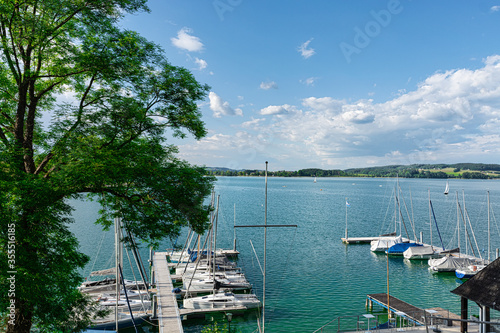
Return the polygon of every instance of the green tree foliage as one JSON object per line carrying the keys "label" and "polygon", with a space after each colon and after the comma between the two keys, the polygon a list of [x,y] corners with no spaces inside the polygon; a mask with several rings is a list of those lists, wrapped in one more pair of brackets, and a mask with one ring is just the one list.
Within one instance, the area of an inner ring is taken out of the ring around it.
{"label": "green tree foliage", "polygon": [[29,332],[32,327],[48,332],[77,332],[86,326],[93,313],[87,306],[88,300],[75,289],[83,280],[77,272],[89,259],[78,251],[78,240],[68,229],[71,209],[65,200],[89,194],[102,204],[100,223],[107,228],[117,213],[126,221],[126,228],[139,238],[155,246],[164,237],[177,234],[182,226],[189,225],[199,233],[207,227],[209,207],[204,204],[204,199],[210,192],[214,178],[204,176],[205,170],[175,158],[177,148],[166,143],[166,133],[182,138],[189,133],[198,139],[207,134],[196,102],[204,98],[208,90],[207,86],[199,84],[187,70],[169,64],[160,48],[132,31],[119,30],[117,23],[124,14],[148,11],[144,0],[0,0],[0,215],[0,312],[7,323],[7,332]]}

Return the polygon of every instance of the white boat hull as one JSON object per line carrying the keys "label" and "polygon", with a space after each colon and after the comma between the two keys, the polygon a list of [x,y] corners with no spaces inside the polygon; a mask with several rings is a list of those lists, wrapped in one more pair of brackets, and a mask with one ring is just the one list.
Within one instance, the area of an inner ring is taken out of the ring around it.
{"label": "white boat hull", "polygon": [[248,295],[247,294],[243,295],[230,293],[216,293],[218,294],[199,297],[184,299],[183,304],[184,308],[189,309],[219,309],[239,307],[244,307],[248,309],[255,308],[259,308],[262,304],[254,294]]}

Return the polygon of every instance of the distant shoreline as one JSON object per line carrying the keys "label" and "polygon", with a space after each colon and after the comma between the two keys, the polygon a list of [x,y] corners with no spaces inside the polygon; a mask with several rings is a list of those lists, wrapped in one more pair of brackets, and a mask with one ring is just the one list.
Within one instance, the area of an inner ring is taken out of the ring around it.
{"label": "distant shoreline", "polygon": [[[466,163],[457,163],[455,164],[434,164],[394,165],[377,167],[359,168],[355,168],[343,170],[327,170],[315,168],[302,169],[297,171],[288,171],[284,170],[274,171],[268,171],[268,176],[273,177],[315,177],[319,178],[330,177],[379,178],[417,178],[430,179],[434,178],[441,179],[495,179],[500,178],[500,164]],[[259,177],[264,176],[265,170],[251,170],[247,169],[239,170],[234,170],[226,168],[222,168],[206,167],[206,175],[222,176]]]}

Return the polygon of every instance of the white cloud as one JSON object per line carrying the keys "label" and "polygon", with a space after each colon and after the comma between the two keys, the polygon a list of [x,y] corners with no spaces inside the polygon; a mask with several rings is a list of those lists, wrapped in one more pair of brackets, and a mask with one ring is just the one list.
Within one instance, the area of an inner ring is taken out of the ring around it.
{"label": "white cloud", "polygon": [[249,121],[243,122],[241,125],[242,128],[253,129],[255,129],[259,127],[260,125],[264,123],[265,119],[266,118],[253,118]]}
{"label": "white cloud", "polygon": [[324,97],[320,98],[312,97],[303,99],[302,105],[308,108],[318,111],[327,111],[330,113],[335,113],[340,112],[342,107],[345,103],[345,101],[336,100],[330,97]]}
{"label": "white cloud", "polygon": [[296,107],[286,104],[285,105],[279,106],[272,105],[267,107],[260,110],[260,114],[263,115],[274,115],[291,113],[296,111]]}
{"label": "white cloud", "polygon": [[261,82],[260,87],[260,89],[267,90],[274,89],[278,89],[278,86],[276,82],[275,81],[272,81],[268,82]]}
{"label": "white cloud", "polygon": [[313,39],[312,38],[310,39],[299,46],[298,50],[305,59],[307,59],[315,54],[315,50],[313,48],[309,48],[308,49],[309,45]]}
{"label": "white cloud", "polygon": [[202,59],[196,58],[195,59],[195,63],[200,67],[197,69],[201,70],[206,69],[208,65],[206,61]]}
{"label": "white cloud", "polygon": [[227,116],[236,115],[240,116],[244,115],[242,110],[238,108],[234,109],[231,107],[227,101],[223,101],[221,97],[219,96],[214,92],[210,92],[209,95],[210,104],[210,108],[213,112],[213,116],[216,118],[220,118],[223,116]]}
{"label": "white cloud", "polygon": [[[494,163],[500,151],[500,56],[492,56],[484,59],[482,67],[475,69],[455,69],[433,74],[419,84],[415,90],[406,92],[385,102],[376,103],[369,99],[356,101],[340,100],[329,96],[304,98],[301,102],[300,109],[290,104],[270,105],[257,112],[265,117],[243,121],[240,127],[242,131],[224,138],[232,143],[217,151],[226,160],[240,159],[242,167],[250,167],[259,160],[271,154],[290,170],[314,165],[326,168],[342,168],[375,165],[446,162],[480,161],[486,163]],[[210,93],[210,104],[215,116],[232,114],[230,106],[214,93]],[[241,152],[253,152],[247,156]],[[208,143],[198,143],[203,146]]]}
{"label": "white cloud", "polygon": [[178,48],[192,52],[198,52],[202,50],[204,46],[198,37],[191,35],[192,31],[191,29],[185,27],[178,31],[177,38],[171,38],[172,44]]}
{"label": "white cloud", "polygon": [[375,116],[375,115],[369,112],[366,112],[362,110],[358,110],[354,111],[350,111],[346,112],[342,115],[345,120],[352,123],[359,124],[366,124],[374,122]]}
{"label": "white cloud", "polygon": [[308,86],[314,86],[314,84],[317,79],[316,77],[312,77],[308,78],[304,80],[300,80],[300,82]]}
{"label": "white cloud", "polygon": [[492,6],[490,9],[491,12],[495,12],[500,11],[500,6],[496,5],[497,6]]}

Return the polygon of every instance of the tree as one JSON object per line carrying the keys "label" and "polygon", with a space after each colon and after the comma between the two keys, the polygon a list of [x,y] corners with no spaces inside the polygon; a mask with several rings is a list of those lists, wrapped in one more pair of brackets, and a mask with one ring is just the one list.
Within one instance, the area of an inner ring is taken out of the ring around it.
{"label": "tree", "polygon": [[100,202],[103,207],[99,221],[106,229],[118,213],[126,223],[126,227],[134,236],[156,246],[162,238],[177,234],[182,226],[189,225],[200,234],[207,227],[209,207],[204,204],[204,198],[210,193],[214,179],[204,176],[204,170],[176,158],[177,148],[167,143],[166,134],[170,130],[172,135],[183,138],[189,133],[198,139],[207,134],[196,102],[204,98],[209,88],[198,83],[187,70],[169,64],[160,48],[132,31],[119,30],[117,23],[124,14],[148,11],[144,0],[0,0],[0,215],[0,312],[7,325],[7,332],[29,332],[32,326],[47,332],[77,332],[87,325],[93,314],[87,307],[88,301],[76,288],[83,280],[77,272],[89,259],[78,251],[78,239],[68,230],[71,208],[65,200],[88,194]]}

